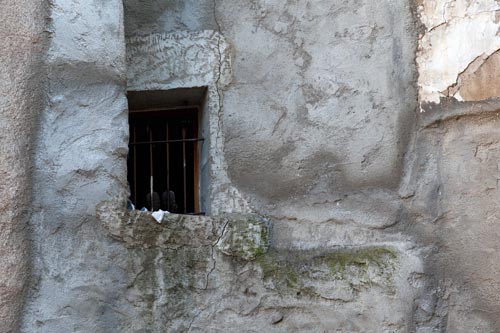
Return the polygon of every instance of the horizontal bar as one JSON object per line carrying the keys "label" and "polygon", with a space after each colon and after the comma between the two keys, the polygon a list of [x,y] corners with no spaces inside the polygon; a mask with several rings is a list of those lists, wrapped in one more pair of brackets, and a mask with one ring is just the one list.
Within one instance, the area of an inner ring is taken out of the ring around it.
{"label": "horizontal bar", "polygon": [[141,109],[129,110],[129,113],[136,114],[144,112],[166,111],[177,110],[184,110],[189,109],[198,110],[199,112],[200,106],[198,105],[188,105],[186,106],[169,107],[155,108],[147,108]]}
{"label": "horizontal bar", "polygon": [[198,138],[200,139],[189,139],[181,140],[183,139],[177,140],[168,140],[158,141],[142,142],[130,143],[130,145],[148,144],[165,143],[175,143],[190,142],[203,141],[206,139],[202,138]]}

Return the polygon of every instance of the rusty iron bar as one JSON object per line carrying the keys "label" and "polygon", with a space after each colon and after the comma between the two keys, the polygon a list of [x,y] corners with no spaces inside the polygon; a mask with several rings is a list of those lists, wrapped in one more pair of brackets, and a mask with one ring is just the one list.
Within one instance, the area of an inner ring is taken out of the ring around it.
{"label": "rusty iron bar", "polygon": [[[133,178],[134,185],[133,183],[134,189],[134,204],[137,205],[137,148],[134,144],[133,147]],[[133,124],[133,143],[135,143],[137,138],[136,135],[136,126],[137,125]]]}
{"label": "rusty iron bar", "polygon": [[187,183],[186,176],[187,178],[186,171],[186,139],[185,141],[186,133],[186,128],[182,126],[182,141],[183,139],[182,145],[183,165],[183,181],[184,209],[184,213],[187,213]]}
{"label": "rusty iron bar", "polygon": [[151,211],[154,211],[154,198],[153,194],[154,190],[153,189],[154,181],[153,177],[154,177],[153,156],[153,142],[152,144],[153,138],[153,132],[152,128],[148,125],[147,127],[149,132],[149,137],[150,141],[149,145],[150,151],[150,195],[151,207]]}
{"label": "rusty iron bar", "polygon": [[166,122],[166,159],[167,187],[167,211],[170,211],[170,152],[169,131],[169,122]]}
{"label": "rusty iron bar", "polygon": [[203,141],[206,139],[202,138],[189,138],[191,139],[177,140],[167,140],[153,141],[135,142],[130,144],[133,145],[152,144],[158,144],[165,143],[169,144],[170,143],[175,143],[190,142]]}

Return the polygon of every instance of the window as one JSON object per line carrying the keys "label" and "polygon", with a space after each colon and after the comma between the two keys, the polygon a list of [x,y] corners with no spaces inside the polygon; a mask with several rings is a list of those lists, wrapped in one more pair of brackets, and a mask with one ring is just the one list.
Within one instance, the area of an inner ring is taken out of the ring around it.
{"label": "window", "polygon": [[200,210],[199,201],[199,165],[198,161],[199,149],[204,139],[199,136],[198,123],[200,116],[201,99],[192,99],[200,94],[185,94],[184,88],[171,91],[161,91],[129,92],[129,126],[130,134],[128,164],[128,178],[131,195],[130,199],[137,209],[144,207],[150,211],[162,209],[173,213],[190,214],[203,214]]}

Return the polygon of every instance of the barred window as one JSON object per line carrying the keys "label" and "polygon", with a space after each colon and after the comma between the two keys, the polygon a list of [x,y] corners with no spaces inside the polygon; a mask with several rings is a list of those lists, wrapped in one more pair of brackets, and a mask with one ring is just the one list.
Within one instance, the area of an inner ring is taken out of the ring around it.
{"label": "barred window", "polygon": [[198,157],[199,145],[205,140],[199,136],[198,123],[200,112],[200,104],[193,104],[186,100],[181,103],[186,105],[172,105],[176,98],[166,103],[161,103],[161,92],[129,92],[129,126],[130,134],[128,164],[128,178],[131,195],[130,199],[138,210],[144,207],[151,211],[162,209],[172,213],[191,214],[201,214],[199,206],[199,192]]}

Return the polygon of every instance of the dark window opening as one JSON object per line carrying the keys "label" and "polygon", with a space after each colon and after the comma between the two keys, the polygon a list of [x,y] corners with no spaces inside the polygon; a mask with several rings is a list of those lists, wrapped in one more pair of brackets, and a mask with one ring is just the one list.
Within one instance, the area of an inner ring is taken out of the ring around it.
{"label": "dark window opening", "polygon": [[128,164],[128,178],[131,194],[130,198],[137,210],[145,206],[149,211],[162,209],[172,213],[187,214],[202,214],[199,210],[198,167],[198,146],[203,139],[198,136],[198,127],[199,107],[191,106],[134,110],[131,108],[129,112],[129,126],[130,134]]}

